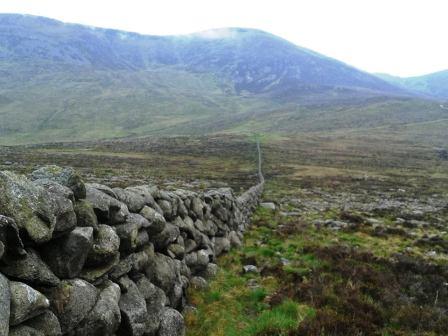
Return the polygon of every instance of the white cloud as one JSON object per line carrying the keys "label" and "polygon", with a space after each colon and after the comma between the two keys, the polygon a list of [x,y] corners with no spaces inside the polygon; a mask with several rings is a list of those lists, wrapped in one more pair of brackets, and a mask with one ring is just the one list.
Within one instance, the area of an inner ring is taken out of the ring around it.
{"label": "white cloud", "polygon": [[217,39],[232,38],[236,35],[234,30],[226,28],[219,28],[221,29],[217,29],[202,31],[195,33],[194,36],[195,36],[206,39]]}
{"label": "white cloud", "polygon": [[418,75],[448,68],[448,45],[446,41],[448,4],[446,0],[259,0],[125,0],[0,0],[0,12],[13,12],[26,13],[51,17],[66,21],[160,35],[170,34],[174,35],[208,30],[219,27],[245,27],[262,29],[287,39],[299,45],[335,58],[370,72],[385,72],[398,75]]}

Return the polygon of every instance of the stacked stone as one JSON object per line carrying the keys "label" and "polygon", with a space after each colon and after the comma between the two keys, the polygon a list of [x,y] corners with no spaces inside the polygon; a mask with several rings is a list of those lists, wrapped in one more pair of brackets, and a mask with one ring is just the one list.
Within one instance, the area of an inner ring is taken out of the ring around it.
{"label": "stacked stone", "polygon": [[185,190],[165,191],[149,185],[120,188],[110,188],[103,185],[85,183],[74,169],[46,166],[32,173],[30,179],[7,172],[0,172],[0,335],[148,335],[173,336],[185,334],[182,312],[186,306],[186,291],[189,286],[205,289],[208,279],[217,273],[216,257],[239,245],[262,190],[262,183],[237,198],[229,188],[197,193]]}
{"label": "stacked stone", "polygon": [[261,198],[263,192],[264,186],[264,179],[261,174],[261,179],[260,183],[252,187],[237,198],[236,202],[240,207],[241,215],[243,219],[244,223],[244,229],[248,226],[251,216],[257,207]]}

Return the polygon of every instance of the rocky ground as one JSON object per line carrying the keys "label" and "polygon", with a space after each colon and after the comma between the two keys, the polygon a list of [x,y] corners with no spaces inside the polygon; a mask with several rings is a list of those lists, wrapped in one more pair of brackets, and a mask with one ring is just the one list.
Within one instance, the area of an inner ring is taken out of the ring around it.
{"label": "rocky ground", "polygon": [[378,156],[371,148],[363,153],[349,149],[321,152],[318,158],[308,156],[311,150],[299,146],[277,150],[267,149],[266,170],[267,181],[263,206],[255,216],[253,227],[245,236],[243,249],[222,257],[219,263],[223,269],[216,281],[212,283],[208,292],[191,294],[199,310],[188,318],[190,335],[430,335],[447,335],[448,289],[448,172],[445,162],[437,161],[430,152],[408,152],[398,146]]}
{"label": "rocky ground", "polygon": [[[243,247],[232,250],[217,260],[220,269],[215,280],[208,283],[198,282],[188,290],[189,305],[185,313],[188,335],[196,336],[211,335],[382,335],[446,335],[448,302],[448,162],[441,160],[431,146],[417,146],[402,142],[384,144],[379,141],[360,141],[346,137],[337,141],[328,138],[286,139],[265,139],[263,144],[264,170],[267,182],[263,198],[265,205],[258,210],[254,218],[252,229],[245,233]],[[112,187],[119,187],[138,176],[145,176],[146,180],[156,181],[171,191],[182,185],[201,191],[213,186],[233,186],[237,189],[256,181],[254,141],[220,137],[211,139],[182,139],[108,142],[85,145],[76,144],[0,150],[1,167],[29,173],[38,165],[53,162],[63,165],[75,165],[91,183],[100,183],[109,180]]]}
{"label": "rocky ground", "polygon": [[[340,181],[343,188],[329,189],[321,186],[295,189],[279,189],[277,185],[268,182],[264,202],[256,215],[252,229],[245,235],[244,248],[221,258],[222,272],[207,293],[196,293],[191,296],[200,310],[189,318],[190,335],[446,335],[448,304],[448,205],[445,192],[426,194],[422,186],[420,199],[401,188],[389,189],[361,190],[358,185],[352,192],[347,191],[348,185]],[[220,307],[218,312],[212,307]]]}

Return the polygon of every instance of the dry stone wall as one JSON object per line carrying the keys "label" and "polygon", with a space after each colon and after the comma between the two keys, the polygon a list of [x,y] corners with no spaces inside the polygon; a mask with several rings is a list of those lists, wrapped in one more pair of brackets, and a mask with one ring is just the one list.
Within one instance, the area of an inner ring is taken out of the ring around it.
{"label": "dry stone wall", "polygon": [[104,185],[84,183],[80,175],[72,169],[48,166],[33,172],[29,178],[8,172],[0,172],[0,336],[37,335],[149,335],[170,336],[183,335],[185,331],[182,313],[187,304],[186,291],[189,286],[206,287],[207,281],[217,273],[216,258],[234,246],[241,246],[242,234],[246,229],[263,189],[264,181],[260,172],[260,183],[238,197],[229,189],[218,189],[199,193],[186,190],[165,191],[151,185],[136,186],[125,188],[110,188]]}

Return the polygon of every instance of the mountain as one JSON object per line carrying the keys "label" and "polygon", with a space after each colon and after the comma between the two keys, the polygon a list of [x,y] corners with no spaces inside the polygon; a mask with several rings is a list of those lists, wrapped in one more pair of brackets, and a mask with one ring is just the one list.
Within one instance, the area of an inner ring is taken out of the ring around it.
{"label": "mountain", "polygon": [[295,45],[285,40],[265,32],[252,29],[230,28],[219,29],[181,36],[146,36],[127,32],[68,24],[45,18],[19,15],[0,15],[1,59],[22,62],[51,62],[69,65],[89,67],[100,70],[145,70],[158,65],[166,66],[177,65],[189,71],[214,73],[231,79],[237,92],[247,91],[252,93],[275,92],[300,89],[307,86],[342,87],[390,92],[400,92],[395,87],[369,74],[360,71],[343,63]]}
{"label": "mountain", "polygon": [[386,74],[377,74],[378,77],[386,81],[387,81],[393,85],[398,86],[406,90],[423,95],[440,99],[448,99],[448,70],[438,72],[429,74],[421,76],[409,77],[401,77],[393,76]]}
{"label": "mountain", "polygon": [[[276,125],[274,131],[278,129],[293,132],[300,128],[302,112],[317,122],[323,110],[333,110],[328,106],[340,106],[328,120],[330,128],[341,109],[352,112],[354,120],[345,115],[348,125],[360,116],[354,115],[359,104],[369,104],[402,102],[411,99],[408,92],[373,75],[363,72],[341,62],[293,44],[283,39],[259,30],[236,28],[226,28],[179,36],[150,36],[116,30],[69,24],[46,18],[26,15],[0,14],[0,143],[16,143],[95,139],[156,134],[162,135],[239,131],[251,132],[269,125]],[[382,113],[373,124],[385,124],[395,112],[382,108]],[[404,120],[415,121],[415,113],[409,113]],[[435,115],[440,112],[437,104]]]}

